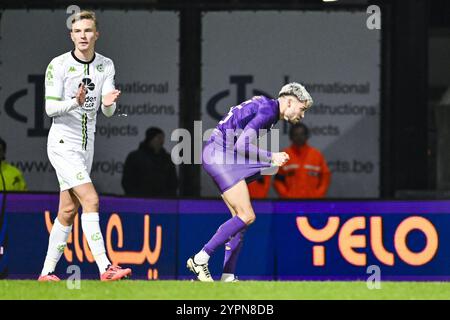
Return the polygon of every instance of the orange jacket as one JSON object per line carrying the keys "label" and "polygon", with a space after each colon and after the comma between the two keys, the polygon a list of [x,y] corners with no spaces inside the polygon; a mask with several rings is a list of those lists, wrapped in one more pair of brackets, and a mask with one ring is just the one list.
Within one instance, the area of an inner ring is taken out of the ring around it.
{"label": "orange jacket", "polygon": [[264,175],[259,179],[251,182],[248,186],[249,191],[251,200],[252,199],[262,199],[267,198],[268,193],[270,188],[271,180],[271,176],[267,175]]}
{"label": "orange jacket", "polygon": [[331,173],[322,154],[316,149],[306,144],[301,147],[292,145],[283,151],[290,155],[290,160],[283,166],[279,170],[274,180],[274,188],[281,198],[322,198],[325,196],[330,183],[330,179]]}

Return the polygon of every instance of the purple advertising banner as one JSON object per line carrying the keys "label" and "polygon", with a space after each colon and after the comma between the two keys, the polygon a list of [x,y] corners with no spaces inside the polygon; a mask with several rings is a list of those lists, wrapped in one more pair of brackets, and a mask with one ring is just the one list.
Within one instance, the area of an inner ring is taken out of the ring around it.
{"label": "purple advertising banner", "polygon": [[0,193],[0,279],[6,278],[8,273],[7,264],[8,266],[7,255],[6,256],[7,249],[8,236],[7,231],[7,221],[6,216],[4,213],[4,209],[5,194]]}
{"label": "purple advertising banner", "polygon": [[309,202],[292,201],[288,202],[274,202],[274,209],[276,229],[275,234],[280,236],[276,239],[278,280],[365,280],[372,276],[377,276],[385,280],[420,280],[446,281],[450,280],[450,238],[448,231],[450,227],[450,201],[367,201]]}
{"label": "purple advertising banner", "polygon": [[[289,280],[365,280],[375,276],[385,280],[450,281],[450,201],[254,201],[253,205],[257,218],[245,233],[244,243],[235,273],[242,279]],[[113,263],[132,268],[134,279],[192,279],[193,275],[186,269],[186,260],[201,249],[222,223],[232,216],[222,200],[180,200],[146,199],[101,196],[100,201],[100,222],[108,256]],[[3,270],[8,269],[8,278],[36,278],[40,272],[45,258],[50,230],[57,213],[58,203],[58,194],[8,194],[5,218],[1,227],[0,239],[8,238],[8,246],[4,248]],[[98,270],[83,234],[79,216],[74,221],[73,230],[56,272],[62,278],[67,277],[68,266],[79,266],[84,279],[98,279]],[[210,269],[213,276],[218,279],[222,272],[224,247],[217,250],[210,260]]]}
{"label": "purple advertising banner", "polygon": [[[174,200],[167,200],[163,201],[138,199],[107,197],[100,197],[100,224],[108,256],[112,263],[132,268],[134,279],[152,279],[173,278],[176,271],[176,243],[178,202]],[[46,254],[49,234],[57,212],[59,195],[55,194],[8,194],[6,213],[9,220],[8,230],[10,242],[8,249],[9,259],[9,278],[36,278],[41,270]],[[78,266],[81,270],[81,277],[87,279],[98,278],[99,274],[93,257],[82,231],[80,215],[77,215],[63,255],[57,266],[56,273],[64,275],[69,266]]]}

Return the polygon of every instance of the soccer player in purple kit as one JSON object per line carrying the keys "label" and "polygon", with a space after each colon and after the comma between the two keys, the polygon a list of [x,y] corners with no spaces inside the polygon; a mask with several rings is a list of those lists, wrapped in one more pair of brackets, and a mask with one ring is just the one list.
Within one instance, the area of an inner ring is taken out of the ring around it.
{"label": "soccer player in purple kit", "polygon": [[233,216],[221,225],[213,236],[203,247],[199,252],[188,259],[187,264],[188,269],[194,273],[200,281],[209,282],[214,281],[208,269],[208,262],[210,257],[218,247],[225,244],[225,254],[223,272],[221,280],[227,282],[236,281],[235,273],[236,263],[243,241],[243,235],[248,226],[254,222],[256,217],[251,204],[247,184],[261,176],[261,171],[273,166],[280,167],[290,159],[286,152],[278,152],[274,153],[258,148],[255,143],[259,137],[260,130],[270,130],[280,118],[294,124],[300,121],[313,102],[311,96],[301,84],[293,82],[282,87],[277,99],[272,99],[262,96],[257,96],[231,108],[229,113],[221,120],[214,130],[209,140],[205,145],[202,153],[203,167],[212,178],[220,190],[222,198]]}

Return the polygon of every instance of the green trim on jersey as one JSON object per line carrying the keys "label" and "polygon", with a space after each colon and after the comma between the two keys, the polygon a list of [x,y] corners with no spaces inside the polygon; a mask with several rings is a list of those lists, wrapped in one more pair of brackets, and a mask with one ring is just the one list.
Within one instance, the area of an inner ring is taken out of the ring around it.
{"label": "green trim on jersey", "polygon": [[83,113],[82,118],[82,149],[86,150],[87,146],[88,135],[87,134],[87,114],[85,113]]}
{"label": "green trim on jersey", "polygon": [[61,101],[61,98],[60,97],[46,96],[45,95],[45,99],[48,100],[52,100]]}
{"label": "green trim on jersey", "polygon": [[84,74],[87,75],[88,75],[88,64],[84,64]]}

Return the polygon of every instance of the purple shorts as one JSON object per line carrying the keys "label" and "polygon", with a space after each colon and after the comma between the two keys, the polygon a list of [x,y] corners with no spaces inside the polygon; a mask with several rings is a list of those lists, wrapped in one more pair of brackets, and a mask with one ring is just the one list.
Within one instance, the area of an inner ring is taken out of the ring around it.
{"label": "purple shorts", "polygon": [[271,164],[254,160],[252,161],[233,150],[226,149],[222,143],[210,139],[205,145],[202,152],[202,164],[204,169],[212,178],[222,194],[240,181],[245,179],[247,183],[259,178],[263,169],[271,168]]}

